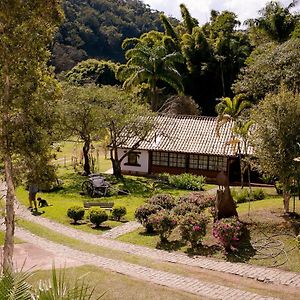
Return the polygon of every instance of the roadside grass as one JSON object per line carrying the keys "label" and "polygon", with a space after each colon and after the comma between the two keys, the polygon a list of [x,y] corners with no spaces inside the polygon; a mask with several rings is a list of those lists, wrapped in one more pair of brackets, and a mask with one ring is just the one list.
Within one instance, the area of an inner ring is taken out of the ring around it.
{"label": "roadside grass", "polygon": [[[70,224],[71,220],[66,215],[68,209],[72,206],[83,206],[83,201],[114,202],[114,206],[125,206],[127,210],[127,213],[122,222],[111,220],[106,221],[97,231],[99,234],[111,228],[122,225],[124,222],[134,220],[134,213],[137,207],[144,203],[146,199],[157,193],[168,193],[176,197],[189,193],[189,191],[170,188],[158,189],[154,188],[153,184],[154,180],[149,178],[132,176],[125,176],[123,181],[115,183],[112,188],[116,190],[123,189],[130,191],[130,195],[113,195],[109,197],[96,198],[92,198],[87,195],[80,195],[82,183],[88,178],[77,173],[76,174],[72,168],[59,168],[58,172],[59,178],[63,180],[64,183],[61,189],[51,192],[38,193],[37,197],[39,196],[47,201],[51,206],[45,207],[38,209],[42,216],[54,220],[68,226],[75,226]],[[20,202],[26,206],[28,206],[28,191],[26,191],[24,187],[19,187],[16,191],[17,197]],[[96,232],[86,218],[85,220],[75,227],[84,231],[95,233]],[[106,175],[108,181],[114,180],[112,176]],[[208,185],[207,190],[216,186],[213,185]],[[87,218],[88,212],[87,210],[85,215]]]}
{"label": "roadside grass", "polygon": [[[133,278],[92,266],[80,266],[82,267],[70,268],[65,269],[65,278],[67,282],[75,282],[79,277],[92,288],[95,288],[94,295],[90,300],[97,299],[100,295],[104,294],[101,299],[110,300],[120,300],[118,299],[126,300],[139,299],[150,300],[154,299],[177,300],[188,300],[205,299],[198,296],[154,284]],[[37,271],[27,280],[34,286],[41,280],[48,280],[51,276],[51,271]]]}
{"label": "roadside grass", "polygon": [[[175,230],[169,239],[171,241],[162,245],[159,242],[159,237],[155,234],[147,234],[142,227],[133,232],[124,235],[117,238],[118,240],[152,248],[159,248],[167,250],[174,250],[194,255],[202,255],[206,256],[234,262],[244,262],[256,265],[271,267],[278,267],[290,271],[300,272],[300,254],[295,237],[299,232],[300,224],[300,220],[285,216],[283,213],[283,206],[281,196],[272,196],[263,200],[251,202],[250,207],[250,213],[248,216],[248,203],[239,204],[237,209],[239,214],[240,220],[246,224],[246,230],[243,238],[237,251],[227,255],[226,256],[212,235],[212,221],[208,224],[207,233],[203,241],[203,247],[195,252],[191,252],[191,249],[181,243],[179,233]],[[296,212],[300,213],[300,205],[299,203]]]}
{"label": "roadside grass", "polygon": [[[38,224],[22,219],[17,219],[17,225],[41,237],[60,244],[79,250],[104,257],[136,264],[154,269],[189,277],[204,281],[227,286],[233,288],[237,288],[271,297],[280,296],[284,298],[288,295],[290,299],[298,299],[298,294],[294,291],[289,291],[288,288],[283,291],[275,287],[263,284],[246,278],[238,277],[224,273],[211,271],[200,268],[187,266],[182,264],[177,264],[159,261],[103,247],[93,245],[58,233]],[[152,299],[202,299],[198,296],[194,296],[190,294],[163,287],[146,282],[137,280],[114,272],[106,271],[100,268],[89,266],[81,266],[83,267],[70,268],[66,269],[67,279],[78,278],[84,275],[85,282],[88,282],[92,287],[95,286],[96,290],[95,295],[99,295],[106,291],[103,299],[151,299],[147,296],[155,297]],[[35,282],[41,279],[49,278],[50,271],[39,271],[34,273],[34,275],[31,280]],[[145,286],[145,293],[138,291]],[[169,295],[166,291],[171,291]],[[72,278],[71,274],[75,275]]]}

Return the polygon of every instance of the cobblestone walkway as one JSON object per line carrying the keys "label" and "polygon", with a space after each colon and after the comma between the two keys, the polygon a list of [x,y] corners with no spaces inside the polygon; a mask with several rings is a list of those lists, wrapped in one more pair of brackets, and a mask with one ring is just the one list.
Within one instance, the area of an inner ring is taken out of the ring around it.
{"label": "cobblestone walkway", "polygon": [[109,238],[114,239],[120,236],[133,231],[143,226],[139,223],[135,221],[130,221],[132,222],[128,222],[120,226],[113,228],[112,229],[107,231],[100,236],[103,238]]}
{"label": "cobblestone walkway", "polygon": [[[171,288],[198,295],[207,299],[220,299],[259,300],[275,300],[278,298],[266,297],[257,294],[207,282],[184,276],[177,275],[172,273],[161,271],[117,260],[106,258],[70,248],[47,240],[39,237],[21,228],[16,228],[15,235],[24,241],[35,244],[41,248],[53,253],[63,259],[73,259],[81,262],[85,264],[92,265],[130,276],[137,279],[146,281]],[[3,224],[1,229],[4,229]]]}
{"label": "cobblestone walkway", "polygon": [[250,265],[242,263],[233,263],[216,260],[200,256],[190,257],[181,253],[172,253],[162,250],[154,249],[122,242],[105,238],[101,236],[77,230],[42,217],[34,216],[22,205],[16,205],[16,211],[17,215],[30,221],[46,227],[52,230],[82,241],[88,243],[136,255],[162,261],[182,264],[194,267],[198,267],[209,270],[218,271],[253,279],[264,282],[280,284],[300,288],[300,273],[288,272],[282,270]]}

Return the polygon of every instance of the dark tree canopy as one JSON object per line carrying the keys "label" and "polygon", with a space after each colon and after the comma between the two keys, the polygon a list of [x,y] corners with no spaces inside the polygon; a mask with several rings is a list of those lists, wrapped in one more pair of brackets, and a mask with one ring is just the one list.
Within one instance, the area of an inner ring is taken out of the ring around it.
{"label": "dark tree canopy", "polygon": [[143,33],[152,30],[162,30],[162,25],[159,16],[159,12],[151,10],[149,6],[138,0],[85,0],[63,0],[63,7],[65,14],[65,20],[60,29],[53,46],[53,58],[52,63],[56,66],[56,72],[68,70],[75,66],[79,62],[87,58],[108,59],[119,61],[124,61],[124,53],[121,47],[122,41],[128,37],[138,37]]}

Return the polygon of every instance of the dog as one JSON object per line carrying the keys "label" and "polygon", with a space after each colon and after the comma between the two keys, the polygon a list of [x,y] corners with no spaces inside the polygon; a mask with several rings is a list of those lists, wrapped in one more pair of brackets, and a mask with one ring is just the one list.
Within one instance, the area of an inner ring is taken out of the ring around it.
{"label": "dog", "polygon": [[38,203],[38,207],[45,207],[50,206],[46,200],[39,197],[37,199]]}

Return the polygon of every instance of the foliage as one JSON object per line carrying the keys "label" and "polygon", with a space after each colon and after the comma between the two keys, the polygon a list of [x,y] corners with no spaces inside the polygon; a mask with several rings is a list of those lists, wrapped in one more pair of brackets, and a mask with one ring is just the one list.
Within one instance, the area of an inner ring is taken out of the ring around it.
{"label": "foliage", "polygon": [[206,234],[206,227],[208,223],[208,218],[203,214],[191,213],[189,213],[179,218],[179,228],[181,233],[181,237],[183,241],[188,242],[191,244],[192,249],[194,249],[201,245],[202,240]]}
{"label": "foliage", "polygon": [[250,201],[263,200],[266,196],[263,190],[261,189],[253,189],[250,193],[249,189],[242,189],[240,190],[234,190],[232,191],[232,195],[234,199],[237,203],[242,203]]}
{"label": "foliage", "polygon": [[[60,270],[58,273],[53,265],[51,280],[44,280],[39,282],[38,286],[33,286],[26,281],[33,275],[28,272],[20,271],[22,272],[16,272],[4,271],[0,276],[0,296],[1,300],[33,300],[37,299],[42,300],[51,300],[55,299],[66,300],[91,300],[94,295],[94,289],[92,288],[80,279],[77,279],[73,285],[66,281],[65,270]],[[99,299],[104,295],[102,295],[94,299]]]}
{"label": "foliage", "polygon": [[72,219],[74,220],[74,224],[78,223],[76,222],[83,219],[85,212],[84,208],[79,206],[71,206],[67,211],[67,216]]}
{"label": "foliage", "polygon": [[164,209],[162,209],[156,212],[156,213],[149,216],[148,221],[152,226],[155,232],[159,234],[161,242],[166,242],[172,231],[177,225],[177,221],[174,215],[172,214],[168,211]]}
{"label": "foliage", "polygon": [[118,207],[114,207],[112,211],[112,216],[115,220],[120,221],[120,219],[126,215],[127,211],[125,206],[116,206]]}
{"label": "foliage", "polygon": [[178,95],[174,95],[170,97],[169,97],[160,109],[160,112],[165,114],[174,115],[200,115],[201,113],[201,108],[199,108],[199,106],[192,97],[184,95],[182,96]]}
{"label": "foliage", "polygon": [[189,194],[190,195],[180,197],[178,201],[180,205],[180,203],[185,203],[189,205],[193,205],[197,207],[198,209],[202,211],[207,208],[215,205],[215,196],[209,195],[199,192],[193,192]]}
{"label": "foliage", "polygon": [[108,220],[108,216],[105,210],[104,210],[100,208],[94,208],[89,211],[89,216],[90,222],[94,224],[96,227],[97,228],[104,222]]}
{"label": "foliage", "polygon": [[170,185],[180,189],[193,190],[203,190],[206,180],[204,176],[199,176],[193,175],[189,173],[182,173],[184,174],[176,175],[168,175],[168,182]]}
{"label": "foliage", "polygon": [[89,59],[79,63],[69,71],[67,72],[65,76],[68,82],[72,84],[76,84],[80,85],[93,83],[97,85],[114,85],[120,83],[115,77],[115,73],[117,68],[116,64],[110,61],[101,61],[94,59]]}
{"label": "foliage", "polygon": [[176,205],[176,201],[173,196],[172,196],[168,194],[157,194],[148,199],[147,202],[148,204],[156,206],[160,206],[162,208],[167,210],[171,210]]}
{"label": "foliage", "polygon": [[252,117],[256,125],[253,139],[253,143],[260,166],[263,172],[267,173],[271,176],[279,178],[279,180],[283,185],[283,191],[285,202],[285,211],[289,211],[289,191],[289,182],[295,172],[297,166],[294,158],[299,156],[300,149],[297,143],[300,143],[300,95],[292,92],[283,87],[280,90],[277,94],[270,94],[265,97],[252,112]]}
{"label": "foliage", "polygon": [[224,250],[227,252],[234,250],[236,250],[236,246],[238,245],[238,241],[239,241],[242,234],[242,223],[238,221],[238,219],[234,217],[232,218],[226,218],[216,221],[213,226],[213,236],[217,239],[221,246],[223,246]]}
{"label": "foliage", "polygon": [[124,54],[121,47],[122,41],[128,37],[138,37],[143,33],[154,29],[163,30],[159,18],[159,12],[151,10],[149,6],[138,0],[119,1],[95,0],[88,1],[74,0],[66,0],[62,2],[65,15],[65,19],[57,35],[52,49],[53,57],[52,62],[56,68],[57,72],[68,70],[75,66],[79,62],[87,58],[108,59],[115,61],[124,61]]}
{"label": "foliage", "polygon": [[233,87],[234,93],[244,93],[249,99],[260,100],[269,93],[274,93],[279,92],[281,83],[282,83],[292,90],[296,90],[300,83],[300,59],[299,38],[291,39],[284,43],[279,45],[273,43],[263,44],[253,51],[249,58],[247,60],[246,66],[242,71]]}
{"label": "foliage", "polygon": [[15,181],[13,169],[19,167],[19,162],[33,173],[34,169],[30,169],[35,163],[36,158],[42,157],[48,159],[50,144],[57,138],[54,126],[58,119],[56,104],[60,94],[59,88],[48,62],[50,54],[48,48],[57,27],[63,19],[59,3],[55,1],[46,1],[34,0],[30,1],[6,0],[0,2],[1,17],[0,22],[0,68],[1,72],[0,81],[0,108],[1,112],[0,119],[1,128],[0,145],[0,155],[4,165],[7,189],[6,202],[6,233],[3,258],[5,267],[12,266],[14,223],[14,189]]}
{"label": "foliage", "polygon": [[282,6],[281,2],[273,1],[269,1],[264,8],[259,11],[260,15],[260,18],[247,20],[246,22],[249,26],[250,35],[253,43],[258,44],[262,41],[275,41],[281,43],[289,39],[291,35],[295,29],[296,25],[299,20],[299,14],[294,14],[290,11],[297,3],[297,1],[293,1],[286,7]]}
{"label": "foliage", "polygon": [[156,213],[162,209],[161,206],[149,204],[146,203],[138,207],[135,212],[135,218],[146,228],[147,232],[152,232],[153,230],[153,228],[151,223],[149,220],[150,216]]}
{"label": "foliage", "polygon": [[[152,110],[156,111],[160,108],[161,104],[158,97],[158,81],[163,82],[174,89],[177,93],[182,94],[184,89],[181,76],[177,69],[177,64],[182,63],[183,62],[183,58],[179,52],[169,51],[167,43],[168,39],[164,39],[162,34],[155,32],[151,32],[143,35],[138,39],[134,41],[134,47],[126,51],[126,57],[127,61],[126,65],[120,67],[118,71],[118,78],[124,82],[122,87],[131,88],[144,83],[148,84],[150,92],[149,100]],[[126,48],[133,40],[125,40],[122,47]]]}
{"label": "foliage", "polygon": [[79,139],[84,142],[82,152],[83,150],[84,164],[84,171],[86,175],[90,175],[91,170],[89,154],[92,142],[99,136],[99,124],[101,124],[101,120],[102,110],[98,103],[95,99],[98,93],[98,87],[94,85],[90,85],[82,87],[78,86],[64,85],[64,97],[60,105],[63,127],[67,136],[75,136]]}

